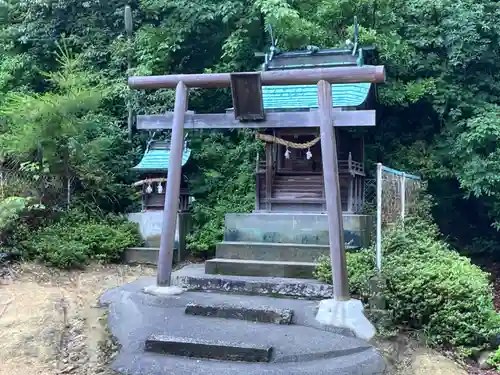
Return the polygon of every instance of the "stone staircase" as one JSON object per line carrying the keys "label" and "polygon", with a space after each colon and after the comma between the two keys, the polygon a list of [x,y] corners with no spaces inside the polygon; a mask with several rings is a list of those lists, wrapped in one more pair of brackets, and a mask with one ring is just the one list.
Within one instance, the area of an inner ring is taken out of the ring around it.
{"label": "stone staircase", "polygon": [[305,278],[311,277],[316,266],[316,262],[320,256],[329,254],[329,245],[316,245],[288,243],[233,242],[228,241],[217,244],[216,258],[206,262],[206,272],[209,274],[217,274],[251,276],[269,276],[282,277]]}
{"label": "stone staircase", "polygon": [[[261,296],[247,296],[235,293],[214,293],[186,292],[176,296],[160,296],[146,293],[144,288],[156,282],[153,278],[142,278],[131,283],[106,291],[100,299],[100,306],[108,306],[108,326],[119,346],[119,351],[113,358],[112,369],[121,374],[140,375],[224,375],[382,375],[385,371],[385,362],[374,348],[365,341],[355,338],[350,330],[329,326],[324,326],[315,319],[317,302],[303,299],[272,298]],[[182,273],[193,273],[192,265],[173,273],[174,280]]]}
{"label": "stone staircase", "polygon": [[[326,214],[303,213],[299,214],[269,213],[253,213],[251,214],[228,214],[225,218],[225,226],[224,241],[218,244],[216,250],[216,258],[207,261],[205,265],[205,273],[211,275],[257,276],[261,277],[312,278],[318,260],[321,256],[329,254],[328,224]],[[344,217],[344,235],[347,249],[354,249],[366,245],[369,241],[369,217],[365,215],[346,215]]]}
{"label": "stone staircase", "polygon": [[[316,319],[318,300],[333,298],[333,286],[312,279],[318,257],[329,253],[326,215],[304,214],[260,214],[230,214],[226,216],[224,241],[217,245],[216,258],[201,264],[190,264],[172,273],[172,285],[185,292],[178,295],[155,293],[149,287],[155,284],[154,278],[141,278],[132,283],[107,291],[100,299],[100,304],[109,306],[108,322],[112,333],[120,344],[120,350],[111,367],[122,374],[141,375],[219,375],[224,374],[247,375],[381,375],[385,373],[385,361],[374,348],[363,340],[357,339],[349,329],[327,325]],[[358,240],[363,237],[362,217],[343,217],[347,235]]]}

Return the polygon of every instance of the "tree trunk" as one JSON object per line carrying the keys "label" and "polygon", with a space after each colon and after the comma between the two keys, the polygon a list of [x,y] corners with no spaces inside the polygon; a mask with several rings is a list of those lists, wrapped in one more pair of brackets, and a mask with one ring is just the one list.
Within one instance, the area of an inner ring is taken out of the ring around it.
{"label": "tree trunk", "polygon": [[64,153],[64,166],[65,170],[66,190],[66,208],[69,209],[71,205],[71,197],[72,199],[71,192],[71,173],[69,163],[69,152],[68,148],[65,148]]}
{"label": "tree trunk", "polygon": [[46,196],[46,177],[44,168],[43,157],[43,149],[41,144],[40,141],[37,145],[37,157],[39,176],[39,183],[40,195],[39,204],[43,204],[45,196]]}

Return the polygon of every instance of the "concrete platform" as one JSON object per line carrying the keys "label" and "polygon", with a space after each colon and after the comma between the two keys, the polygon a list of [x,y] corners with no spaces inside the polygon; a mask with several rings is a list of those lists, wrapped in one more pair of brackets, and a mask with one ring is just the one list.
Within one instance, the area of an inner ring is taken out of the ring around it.
{"label": "concrete platform", "polygon": [[159,248],[153,247],[135,247],[131,248],[127,248],[124,252],[122,258],[122,262],[129,264],[142,264],[157,265],[158,256],[159,252]]}
{"label": "concrete platform", "polygon": [[[328,219],[326,214],[314,213],[253,213],[249,214],[237,213],[225,214],[224,241],[231,242],[274,243],[320,245],[329,245],[328,230]],[[365,247],[369,245],[373,225],[372,217],[367,215],[351,214],[343,213],[343,221],[345,245],[353,248]]]}
{"label": "concrete platform", "polygon": [[333,285],[322,283],[314,279],[283,278],[281,277],[258,277],[226,275],[217,275],[205,274],[205,264],[192,264],[172,273],[172,281],[176,285],[191,291],[204,291],[253,295],[259,295],[276,297],[312,299],[327,299],[333,297]]}
{"label": "concrete platform", "polygon": [[[127,264],[135,264],[158,265],[159,247],[133,247],[125,249],[122,255],[122,261]],[[176,242],[174,249],[173,259],[173,263],[177,263],[181,262],[184,257],[180,252],[178,244]]]}
{"label": "concrete platform", "polygon": [[282,261],[305,262],[316,262],[322,255],[329,255],[329,245],[323,245],[296,244],[278,243],[263,243],[241,242],[230,242],[227,241],[217,244],[216,253],[216,258],[249,260],[268,261]]}
{"label": "concrete platform", "polygon": [[[153,282],[154,278],[145,278],[106,292],[100,299],[101,304],[109,307],[108,323],[112,333],[122,347],[112,363],[112,368],[119,373],[129,375],[296,375],[384,375],[386,366],[380,354],[366,342],[350,336],[348,332],[320,325],[315,319],[317,302],[300,300],[278,299],[266,297],[189,292],[173,297],[158,297],[144,294],[141,289]],[[146,341],[152,337],[167,337],[178,345],[195,342],[206,346],[217,343],[233,347],[260,348],[272,348],[268,363],[258,362],[244,362],[194,358],[183,356],[157,354],[146,351]],[[185,305],[192,304],[217,305],[224,304],[294,310],[292,325],[283,325],[228,319],[222,319],[185,315]]]}
{"label": "concrete platform", "polygon": [[316,263],[308,262],[278,261],[264,261],[256,260],[230,259],[214,258],[205,262],[205,273],[210,274],[248,276],[260,276],[269,277],[271,276],[287,278],[312,278],[317,265]]}

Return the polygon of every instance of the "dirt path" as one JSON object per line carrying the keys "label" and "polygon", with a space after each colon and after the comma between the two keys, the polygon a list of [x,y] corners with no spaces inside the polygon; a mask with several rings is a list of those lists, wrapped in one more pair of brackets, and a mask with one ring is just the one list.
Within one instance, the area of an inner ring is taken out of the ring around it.
{"label": "dirt path", "polygon": [[96,306],[97,298],[106,290],[134,280],[139,277],[155,274],[152,268],[124,266],[120,265],[90,268],[83,272],[60,272],[33,265],[23,265],[11,269],[0,281],[0,375],[44,375],[65,374],[88,375],[111,373],[105,367],[107,351],[112,352],[112,343],[105,329],[105,311]]}

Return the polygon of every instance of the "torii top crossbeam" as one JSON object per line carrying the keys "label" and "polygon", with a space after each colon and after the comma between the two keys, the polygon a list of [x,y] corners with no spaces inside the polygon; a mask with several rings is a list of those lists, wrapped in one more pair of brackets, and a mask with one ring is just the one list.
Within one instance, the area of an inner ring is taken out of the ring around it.
{"label": "torii top crossbeam", "polygon": [[[313,69],[297,69],[282,71],[267,71],[261,72],[261,81],[263,85],[300,85],[315,84],[323,80],[332,84],[345,83],[385,83],[385,70],[384,66],[353,66],[351,67],[317,68]],[[214,74],[190,74],[147,76],[133,76],[128,79],[128,83],[131,88],[140,89],[146,89],[175,88],[179,82],[183,82],[188,88],[227,88],[231,86],[231,78],[230,73],[216,73]],[[256,74],[254,72],[246,74]]]}

